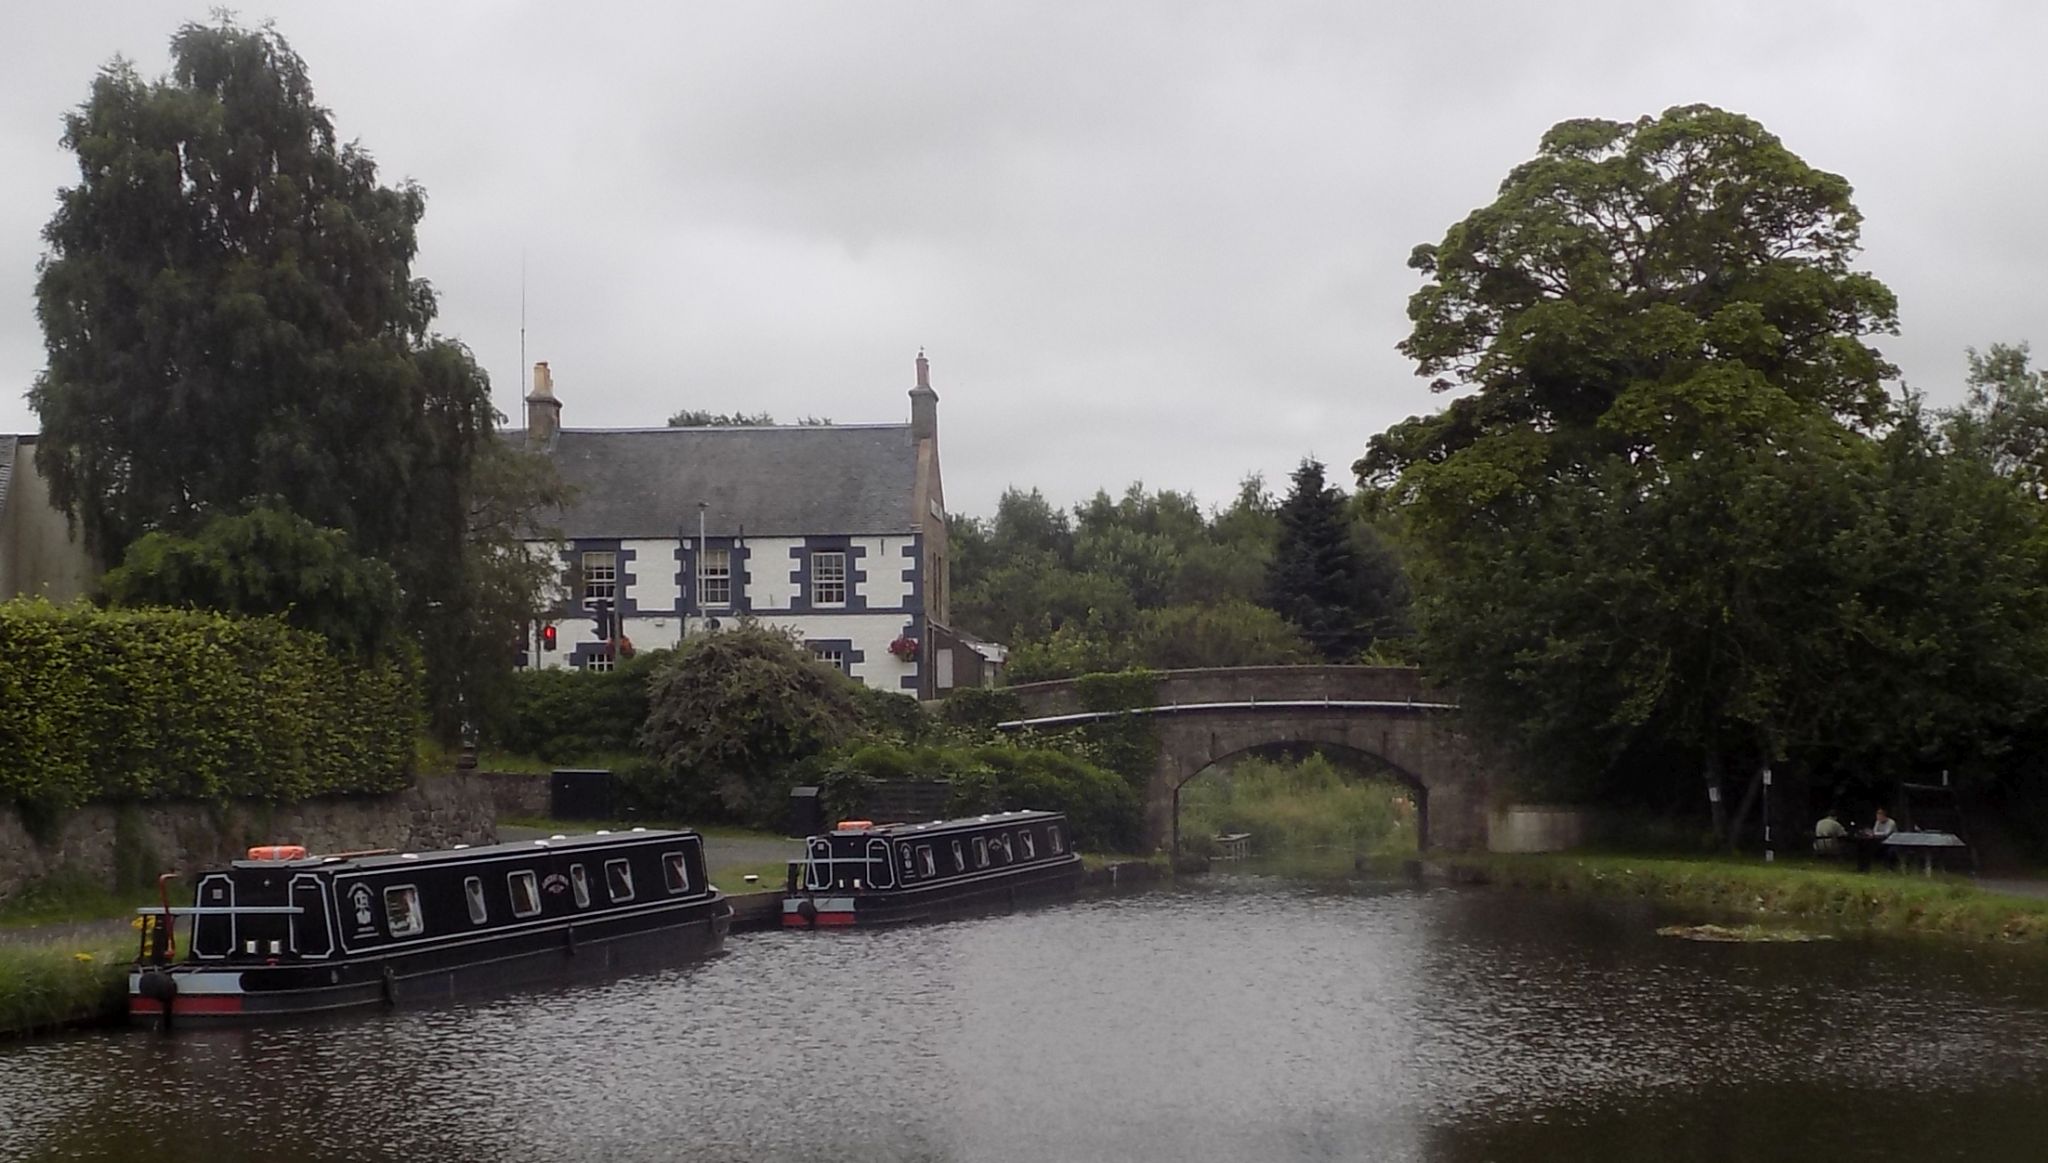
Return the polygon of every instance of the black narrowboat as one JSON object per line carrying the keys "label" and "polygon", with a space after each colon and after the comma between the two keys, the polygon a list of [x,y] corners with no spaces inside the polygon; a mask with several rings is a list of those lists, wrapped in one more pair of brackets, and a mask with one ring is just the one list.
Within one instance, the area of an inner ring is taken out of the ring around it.
{"label": "black narrowboat", "polygon": [[1080,884],[1083,869],[1062,814],[1038,811],[1016,811],[984,816],[915,824],[876,824],[866,821],[843,821],[832,832],[808,838],[804,860],[790,862],[782,915],[783,927],[807,928],[874,924],[918,920],[1071,896]]}
{"label": "black narrowboat", "polygon": [[[707,878],[702,840],[696,832],[638,829],[424,853],[382,852],[313,856],[300,847],[268,847],[200,876],[191,908],[144,908],[141,954],[129,982],[129,1013],[134,1022],[164,1025],[230,1024],[278,1016],[435,999],[669,963],[718,951],[729,928],[733,908]],[[182,918],[185,948],[176,948]]]}

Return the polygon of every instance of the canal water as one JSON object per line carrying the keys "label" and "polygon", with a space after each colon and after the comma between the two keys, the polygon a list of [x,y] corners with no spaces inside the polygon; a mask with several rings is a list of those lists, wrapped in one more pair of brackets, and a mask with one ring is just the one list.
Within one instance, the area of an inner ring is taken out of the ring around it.
{"label": "canal water", "polygon": [[1240,877],[1023,913],[891,931],[741,935],[720,959],[663,973],[448,1007],[242,1031],[110,1032],[0,1046],[0,1158],[222,1163],[244,1160],[1046,1160],[1729,1161],[2048,1160],[2048,958],[2033,950],[1967,948],[1901,940],[1732,945],[1660,939],[1647,906],[1466,889],[1358,888],[1335,891]]}

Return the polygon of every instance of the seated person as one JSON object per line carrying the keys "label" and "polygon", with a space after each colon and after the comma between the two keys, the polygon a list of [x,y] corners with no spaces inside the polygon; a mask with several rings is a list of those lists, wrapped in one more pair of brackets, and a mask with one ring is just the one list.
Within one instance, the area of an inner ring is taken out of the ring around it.
{"label": "seated person", "polygon": [[1857,829],[1855,836],[1859,870],[1867,872],[1874,857],[1882,859],[1887,866],[1896,867],[1898,854],[1884,846],[1886,839],[1897,832],[1897,823],[1889,815],[1886,809],[1880,807],[1875,809],[1873,821],[1869,827]]}
{"label": "seated person", "polygon": [[1830,810],[1815,825],[1814,852],[1820,856],[1835,857],[1844,855],[1847,849],[1847,830],[1834,810]]}

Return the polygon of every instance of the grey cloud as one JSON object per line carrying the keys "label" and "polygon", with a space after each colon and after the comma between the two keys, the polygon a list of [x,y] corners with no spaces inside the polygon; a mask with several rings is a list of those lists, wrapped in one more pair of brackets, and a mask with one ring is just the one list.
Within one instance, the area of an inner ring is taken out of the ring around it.
{"label": "grey cloud", "polygon": [[[242,17],[277,17],[345,133],[370,147],[389,178],[416,177],[431,195],[417,270],[442,291],[442,326],[477,350],[508,413],[520,397],[520,268],[526,268],[527,358],[552,361],[570,425],[657,424],[682,405],[864,420],[902,417],[916,348],[933,355],[952,505],[986,513],[1004,484],[1037,485],[1062,502],[1139,479],[1222,503],[1250,470],[1278,482],[1309,451],[1343,470],[1375,430],[1439,404],[1392,346],[1406,332],[1407,252],[1482,203],[1552,122],[1575,116],[1626,118],[1703,100],[1755,115],[1810,161],[1850,177],[1867,216],[1865,264],[1900,293],[1905,333],[1882,345],[1937,402],[1956,397],[1964,346],[2027,337],[2042,313],[2035,281],[2048,241],[2029,204],[2043,166],[2030,142],[2048,107],[2030,59],[2048,20],[2030,7],[1828,3],[1649,6],[1635,3],[1111,4],[442,5],[274,3]],[[154,3],[30,5],[0,55],[11,81],[0,132],[0,375],[24,387],[42,360],[29,291],[53,188],[70,177],[56,118],[83,97],[94,68],[118,51],[157,73],[175,17]],[[0,431],[33,427],[17,392],[0,390]]]}

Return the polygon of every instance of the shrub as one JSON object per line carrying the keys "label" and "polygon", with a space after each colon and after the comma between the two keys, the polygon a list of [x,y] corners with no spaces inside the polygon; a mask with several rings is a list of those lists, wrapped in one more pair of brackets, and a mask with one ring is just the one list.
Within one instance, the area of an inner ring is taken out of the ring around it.
{"label": "shrub", "polygon": [[257,798],[283,802],[323,793],[387,791],[408,783],[421,706],[416,660],[408,653],[390,653],[362,662],[337,658],[321,637],[275,620],[171,610],[98,611],[84,605],[58,607],[41,600],[0,603],[0,740],[0,801],[15,801],[36,814],[97,800]]}
{"label": "shrub", "polygon": [[647,717],[649,681],[669,650],[640,653],[609,673],[575,669],[521,671],[512,676],[508,715],[488,727],[487,742],[509,751],[559,764],[596,755],[638,751],[638,735]]}
{"label": "shrub", "polygon": [[665,770],[664,794],[677,803],[710,795],[730,818],[759,826],[774,826],[783,819],[793,767],[854,737],[861,723],[852,680],[803,650],[784,632],[746,623],[688,640],[654,668],[648,693],[648,716],[639,741]]}

